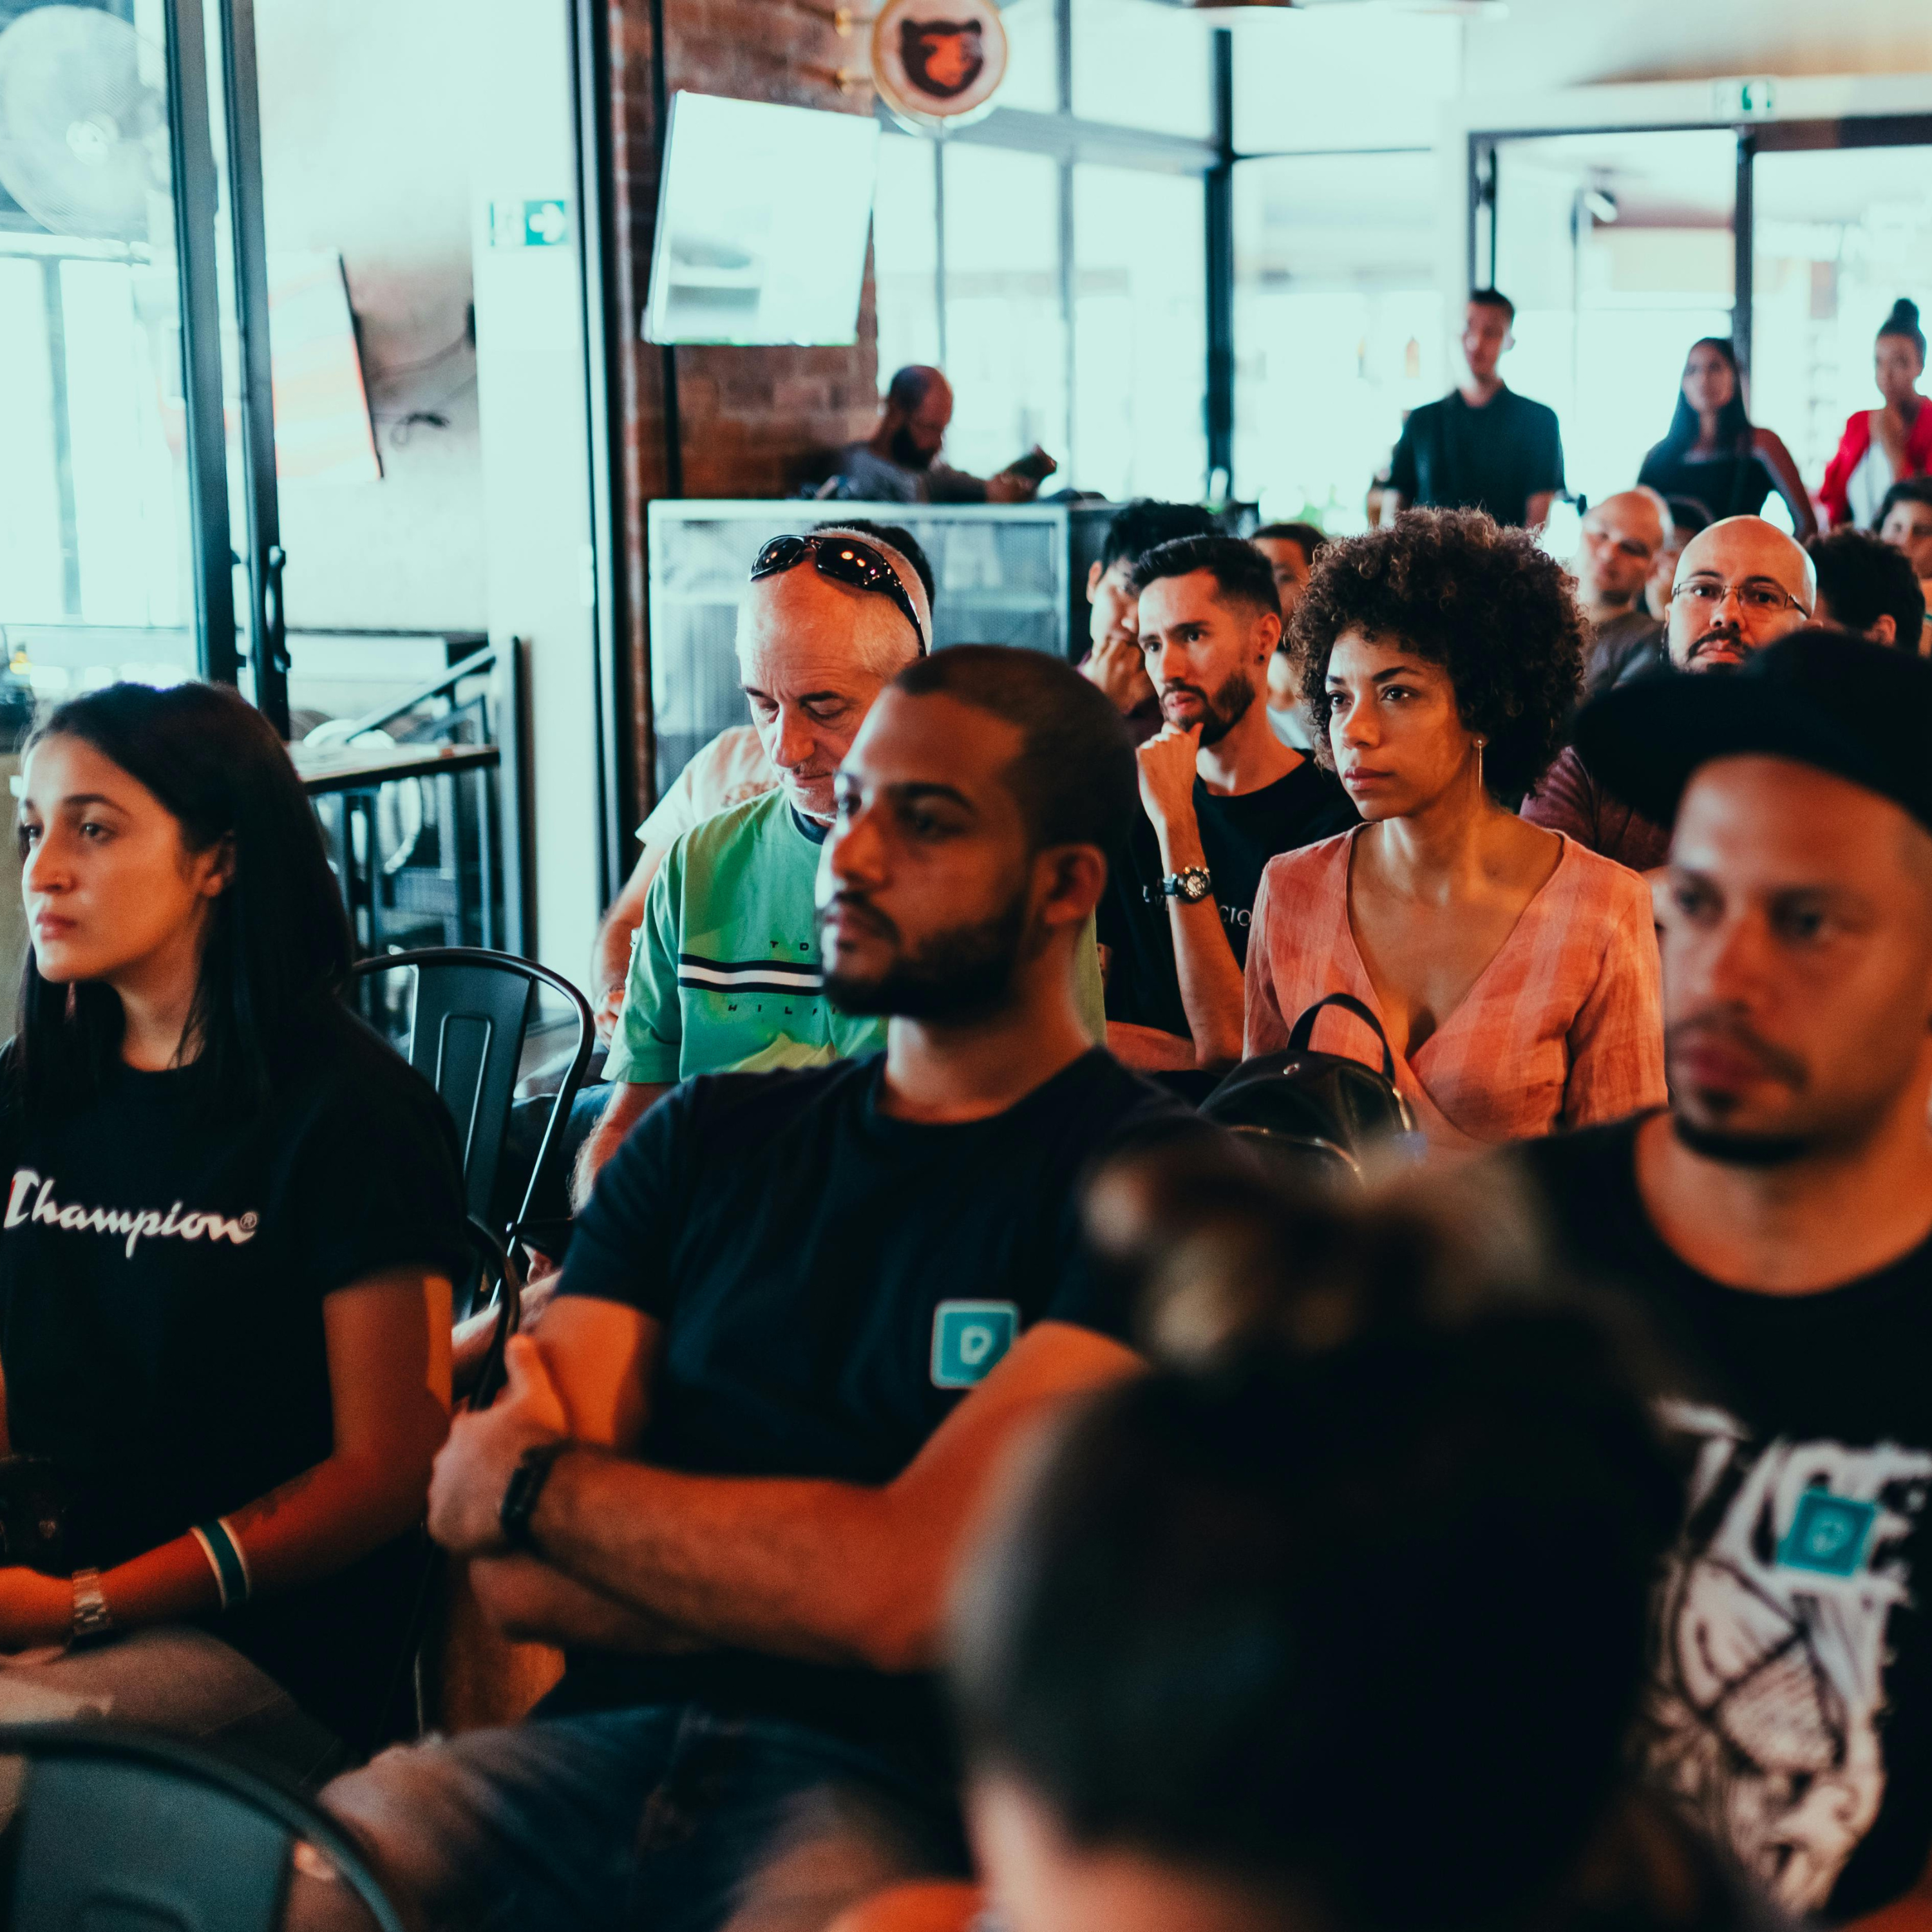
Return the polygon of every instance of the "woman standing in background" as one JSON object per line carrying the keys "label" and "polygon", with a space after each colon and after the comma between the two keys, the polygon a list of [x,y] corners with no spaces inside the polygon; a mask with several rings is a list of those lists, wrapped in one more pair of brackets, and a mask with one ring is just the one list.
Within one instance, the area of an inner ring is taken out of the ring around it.
{"label": "woman standing in background", "polygon": [[1702,506],[1712,521],[1735,515],[1757,514],[1774,490],[1786,503],[1799,542],[1815,533],[1817,526],[1811,504],[1788,449],[1775,432],[1753,425],[1747,412],[1733,344],[1712,337],[1694,342],[1688,354],[1673,418],[1664,439],[1649,451],[1640,471],[1639,482],[1666,497],[1689,497]]}
{"label": "woman standing in background", "polygon": [[1916,388],[1924,370],[1927,345],[1916,303],[1900,297],[1877,332],[1874,376],[1884,404],[1877,410],[1860,410],[1849,418],[1820,491],[1820,500],[1832,525],[1852,521],[1862,527],[1875,528],[1886,495],[1897,481],[1925,475],[1932,467],[1932,413]]}

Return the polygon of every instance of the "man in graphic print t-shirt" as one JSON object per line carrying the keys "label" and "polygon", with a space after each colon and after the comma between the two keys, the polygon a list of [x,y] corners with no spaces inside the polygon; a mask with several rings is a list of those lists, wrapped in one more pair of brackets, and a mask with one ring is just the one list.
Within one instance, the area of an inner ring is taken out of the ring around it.
{"label": "man in graphic print t-shirt", "polygon": [[1651,1776],[1790,1912],[1843,1922],[1927,1890],[1932,1821],[1932,664],[1865,644],[1801,633],[1756,656],[1732,676],[1622,687],[1583,713],[1577,742],[1616,794],[1676,832],[1660,902],[1672,1111],[1525,1150],[1572,1262],[1638,1300],[1679,1366],[1660,1418],[1683,1448],[1689,1493],[1682,1537],[1659,1590],[1654,1672],[1641,1742]]}

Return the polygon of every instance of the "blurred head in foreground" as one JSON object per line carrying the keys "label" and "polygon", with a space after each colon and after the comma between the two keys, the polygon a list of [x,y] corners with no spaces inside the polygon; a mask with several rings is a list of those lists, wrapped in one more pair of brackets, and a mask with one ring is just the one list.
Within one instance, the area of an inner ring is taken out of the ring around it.
{"label": "blurred head in foreground", "polygon": [[[1195,1171],[1180,1192],[1218,1196],[1156,1254],[1114,1255],[1143,1269],[1162,1304],[1153,1332],[1183,1339],[1196,1365],[1162,1370],[1084,1404],[1024,1475],[963,1580],[955,1623],[955,1680],[968,1754],[974,1836],[1001,1924],[1012,1932],[1244,1932],[1265,1927],[1386,1932],[1572,1924],[1660,1888],[1607,1847],[1633,1831],[1622,1752],[1643,1675],[1647,1592],[1678,1516],[1680,1488],[1653,1436],[1627,1346],[1578,1304],[1496,1279],[1514,1269],[1469,1251],[1420,1210],[1298,1204],[1228,1166],[1216,1182]],[[1299,1241],[1295,1267],[1254,1264],[1267,1241]]]}

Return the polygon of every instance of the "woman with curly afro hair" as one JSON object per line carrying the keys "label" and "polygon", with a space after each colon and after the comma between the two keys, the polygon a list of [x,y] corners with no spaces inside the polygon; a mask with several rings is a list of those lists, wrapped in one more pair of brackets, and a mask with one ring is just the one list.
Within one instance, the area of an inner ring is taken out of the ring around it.
{"label": "woman with curly afro hair", "polygon": [[1551,760],[1579,685],[1585,631],[1566,574],[1522,531],[1502,528],[1480,512],[1419,510],[1322,552],[1297,614],[1292,631],[1321,760],[1336,770],[1366,823],[1351,832],[1271,860],[1254,907],[1246,979],[1245,1052],[1250,1058],[1286,1048],[1297,1020],[1336,994],[1350,997],[1321,1010],[1312,1043],[1382,1065],[1385,1040],[1400,1086],[1433,1148],[1464,1149],[1620,1118],[1665,1102],[1658,960],[1648,890],[1639,875],[1516,816],[1513,807]]}

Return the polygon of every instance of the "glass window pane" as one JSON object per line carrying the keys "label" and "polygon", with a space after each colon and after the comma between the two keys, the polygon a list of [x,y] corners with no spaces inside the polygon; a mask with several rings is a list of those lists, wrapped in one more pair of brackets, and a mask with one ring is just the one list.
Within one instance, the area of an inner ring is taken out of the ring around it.
{"label": "glass window pane", "polygon": [[[192,610],[188,588],[175,562],[181,554],[171,497],[178,474],[153,398],[157,393],[148,340],[139,322],[130,271],[118,262],[69,260],[62,265],[62,304],[69,362],[68,442],[79,551],[82,613],[90,622],[124,625],[184,623]],[[93,381],[76,382],[75,366],[95,374]]]}
{"label": "glass window pane", "polygon": [[958,142],[944,150],[947,373],[956,393],[956,406],[946,459],[959,469],[982,475],[998,470],[1039,442],[1064,461],[1066,456],[1068,404],[1059,243],[1059,170],[1049,157]]}
{"label": "glass window pane", "polygon": [[[490,621],[490,485],[477,350],[496,316],[476,268],[513,259],[488,246],[494,196],[558,191],[527,171],[539,136],[533,130],[496,157],[476,125],[499,60],[518,57],[506,46],[483,42],[458,86],[437,85],[434,38],[446,14],[435,7],[402,9],[381,63],[360,62],[355,10],[256,7],[264,216],[274,370],[275,450],[287,620],[304,686],[298,708],[311,708],[314,668],[338,651],[329,634],[347,629],[482,632]],[[534,28],[518,48],[529,62],[532,130],[547,106],[544,37]],[[519,254],[531,290],[523,320],[532,348],[550,312]],[[533,475],[542,461],[533,437],[522,466]]]}
{"label": "glass window pane", "polygon": [[[8,654],[19,658],[44,698],[128,674],[170,681],[194,670],[194,608],[180,363],[181,308],[165,135],[167,96],[162,11],[155,0],[142,0],[130,23],[118,10],[14,8],[0,40],[14,78],[14,113],[0,165],[0,351],[8,375],[0,394],[0,620]],[[74,145],[75,128],[88,131],[92,145]]]}
{"label": "glass window pane", "polygon": [[1258,500],[1268,518],[1310,518],[1337,534],[1365,527],[1366,490],[1391,452],[1407,412],[1447,387],[1441,298],[1436,284],[1435,160],[1427,153],[1254,160],[1235,169],[1236,479],[1238,495]]}
{"label": "glass window pane", "polygon": [[1206,464],[1204,194],[1202,178],[1080,165],[1074,171],[1075,298],[1074,425],[1068,482],[1118,500],[1141,495],[1192,501],[1203,492]]}
{"label": "glass window pane", "polygon": [[1872,374],[1875,333],[1899,297],[1910,297],[1932,316],[1932,148],[1920,146],[1760,154],[1754,164],[1755,263],[1750,404],[1754,418],[1784,438],[1807,484],[1815,491],[1851,414],[1880,406]]}
{"label": "glass window pane", "polygon": [[1184,10],[1150,0],[1072,0],[1072,110],[1078,117],[1177,134],[1203,136],[1212,133],[1212,110],[1209,28]]}
{"label": "glass window pane", "polygon": [[49,278],[59,275],[58,261],[0,255],[0,364],[9,374],[0,388],[0,446],[7,454],[0,467],[0,619],[57,621],[66,613],[67,591],[52,361],[49,353]]}
{"label": "glass window pane", "polygon": [[936,277],[937,230],[934,190],[934,143],[924,138],[887,134],[880,138],[873,232],[878,368],[882,386],[895,370],[909,364],[941,362]]}
{"label": "glass window pane", "polygon": [[1251,7],[1235,19],[1233,75],[1235,146],[1240,152],[1426,146],[1434,141],[1438,104],[1461,92],[1463,61],[1462,22],[1406,8],[1398,20],[1378,8],[1334,5],[1305,10],[1274,6]]}
{"label": "glass window pane", "polygon": [[1053,112],[1059,107],[1057,20],[1054,0],[1010,0],[1001,7],[1001,19],[1009,42],[1009,70],[996,98],[998,106]]}
{"label": "glass window pane", "polygon": [[1556,409],[1562,422],[1568,488],[1593,500],[1634,484],[1645,454],[1668,428],[1687,348],[1699,336],[1730,334],[1734,274],[1735,137],[1727,130],[1574,136],[1504,142],[1497,147],[1497,285],[1516,302],[1516,344],[1500,371],[1511,387]]}

